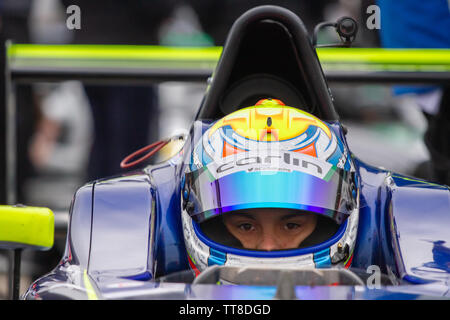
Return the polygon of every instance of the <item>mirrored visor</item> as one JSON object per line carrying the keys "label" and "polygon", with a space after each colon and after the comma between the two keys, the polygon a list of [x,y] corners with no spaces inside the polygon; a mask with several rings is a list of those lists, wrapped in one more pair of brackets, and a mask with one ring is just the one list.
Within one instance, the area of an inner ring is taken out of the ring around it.
{"label": "mirrored visor", "polygon": [[307,156],[287,152],[279,155],[277,165],[267,164],[264,159],[253,156],[245,155],[211,165],[204,166],[197,170],[187,173],[183,194],[183,204],[190,215],[196,222],[201,222],[215,216],[232,211],[254,208],[285,208],[302,210],[324,215],[330,217],[340,225],[356,206],[356,193],[351,173],[331,165],[327,162]]}

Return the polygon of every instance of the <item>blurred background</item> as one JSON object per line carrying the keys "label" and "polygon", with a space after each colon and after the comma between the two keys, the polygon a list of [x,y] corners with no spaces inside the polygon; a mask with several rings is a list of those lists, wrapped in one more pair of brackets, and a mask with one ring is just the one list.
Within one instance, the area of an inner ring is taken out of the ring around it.
{"label": "blurred background", "polygon": [[[85,183],[99,178],[124,173],[118,164],[125,156],[159,139],[188,130],[201,101],[207,83],[167,82],[156,85],[87,85],[76,80],[58,83],[40,83],[16,86],[18,137],[17,202],[28,205],[49,207],[55,214],[56,228],[54,249],[44,252],[25,251],[23,255],[21,293],[35,280],[57,265],[64,249],[69,207],[74,192]],[[0,0],[0,35],[2,42],[9,39],[16,43],[57,44],[124,44],[178,46],[222,46],[233,21],[248,9],[261,4],[275,4],[288,8],[301,17],[311,34],[316,24],[323,21],[334,21],[343,16],[351,16],[359,22],[359,32],[353,47],[436,47],[449,48],[449,2],[445,0],[427,1],[427,5],[415,0],[399,1],[355,0],[294,1],[212,0],[130,0],[85,1],[47,0]],[[448,103],[448,88],[436,87],[400,87],[387,84],[360,84],[330,83],[336,107],[344,125],[348,128],[348,141],[351,149],[356,156],[369,164],[386,168],[404,174],[448,184],[449,167],[433,168],[431,159],[449,156],[449,129],[441,124],[450,118],[442,106]],[[0,252],[0,299],[8,299],[8,284],[9,252]],[[66,23],[68,6],[77,4],[81,10],[81,29],[68,30]],[[381,29],[369,29],[366,22],[373,15],[366,10],[373,4],[379,5],[381,16]],[[0,153],[1,177],[0,203],[6,203],[5,166],[5,149],[3,145]],[[335,33],[324,30],[319,36],[319,43],[335,42]],[[1,110],[1,144],[5,142],[5,110]],[[439,10],[444,23],[437,27],[431,23]],[[437,36],[422,28],[421,22],[434,30]],[[404,30],[395,27],[404,18]],[[0,96],[5,98],[3,81]],[[428,8],[432,11],[429,19],[425,13]],[[0,58],[4,62],[5,54],[3,49]],[[412,29],[407,29],[409,20]]]}

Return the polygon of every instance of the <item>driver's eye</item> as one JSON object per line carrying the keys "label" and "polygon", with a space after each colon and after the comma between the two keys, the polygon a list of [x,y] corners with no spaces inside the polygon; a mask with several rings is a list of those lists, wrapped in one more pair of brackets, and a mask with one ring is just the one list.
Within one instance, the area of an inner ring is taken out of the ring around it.
{"label": "driver's eye", "polygon": [[285,228],[286,229],[291,230],[296,229],[300,227],[300,225],[296,223],[286,223]]}
{"label": "driver's eye", "polygon": [[240,229],[244,231],[250,231],[254,229],[253,225],[249,223],[243,223],[238,226],[239,228]]}

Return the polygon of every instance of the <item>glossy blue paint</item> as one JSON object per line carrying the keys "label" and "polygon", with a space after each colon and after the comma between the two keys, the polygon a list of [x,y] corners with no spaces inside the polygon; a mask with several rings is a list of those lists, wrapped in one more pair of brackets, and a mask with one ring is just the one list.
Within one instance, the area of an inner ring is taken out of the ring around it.
{"label": "glossy blue paint", "polygon": [[450,247],[448,247],[448,244],[444,241],[441,240],[432,242],[433,244],[432,255],[433,253],[433,261],[427,262],[422,266],[437,269],[439,269],[448,273],[450,273]]}
{"label": "glossy blue paint", "polygon": [[352,263],[352,267],[364,269],[371,265],[378,265],[383,272],[383,260],[386,248],[382,250],[382,231],[384,227],[381,220],[385,210],[385,204],[386,192],[382,186],[387,175],[387,172],[366,165],[354,157],[355,166],[360,180],[360,196],[361,200],[357,240]]}
{"label": "glossy blue paint", "polygon": [[435,184],[431,184],[427,182],[398,175],[393,175],[389,184],[392,196],[390,207],[392,218],[392,235],[394,239],[396,259],[401,268],[402,276],[411,281],[421,283],[425,281],[436,280],[446,282],[450,280],[450,274],[446,271],[450,263],[448,246],[444,245],[450,243],[450,192],[448,187]]}
{"label": "glossy blue paint", "polygon": [[67,241],[66,248],[63,260],[68,260],[70,263],[83,266],[87,268],[89,257],[91,233],[92,209],[93,184],[87,184],[79,189],[75,194],[71,204],[70,215],[70,220],[67,235]]}
{"label": "glossy blue paint", "polygon": [[152,196],[151,187],[148,176],[142,173],[95,182],[94,189],[91,243],[88,268],[88,273],[92,276],[143,277],[148,279],[152,272],[153,261],[149,261],[148,257],[149,251],[150,232],[151,228],[150,224],[152,212]]}
{"label": "glossy blue paint", "polygon": [[180,178],[176,174],[178,168],[176,164],[164,164],[147,169],[156,188],[156,199],[157,215],[155,233],[155,261],[157,261],[157,266],[156,275],[162,275],[182,270],[186,270],[189,266],[187,259],[187,253],[184,244],[181,223],[181,211]]}

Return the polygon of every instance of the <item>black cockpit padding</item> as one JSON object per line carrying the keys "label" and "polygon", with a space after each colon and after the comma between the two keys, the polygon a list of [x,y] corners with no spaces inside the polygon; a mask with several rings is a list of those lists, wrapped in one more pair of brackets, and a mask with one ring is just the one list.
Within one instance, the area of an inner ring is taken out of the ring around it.
{"label": "black cockpit padding", "polygon": [[[245,106],[233,105],[245,101],[251,101],[260,96],[264,98],[276,98],[282,100],[291,100],[295,96],[293,103],[286,102],[286,104],[311,112],[321,119],[331,121],[338,120],[338,116],[334,108],[326,81],[316,53],[312,46],[306,29],[300,18],[289,10],[276,6],[261,6],[252,9],[243,14],[232,26],[211,82],[198,113],[195,119],[212,120],[218,119],[233,111]],[[262,76],[261,81],[261,88],[247,93],[241,91],[242,97],[237,97],[236,88],[247,85],[246,81],[253,80],[253,85],[258,76]],[[277,83],[267,93],[263,92],[263,82],[269,79]],[[298,101],[303,105],[295,105]]]}
{"label": "black cockpit padding", "polygon": [[311,107],[305,100],[303,96],[293,84],[279,77],[274,76],[270,74],[258,74],[260,73],[240,79],[233,84],[224,95],[223,99],[220,102],[220,110],[226,115],[243,108],[255,105],[259,100],[268,98],[279,99],[288,106],[295,106],[298,108],[308,112],[313,113],[313,109]]}

